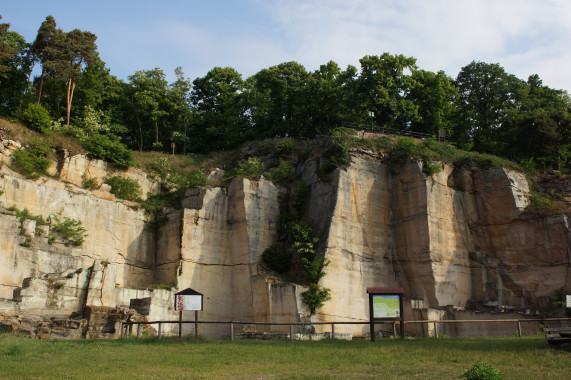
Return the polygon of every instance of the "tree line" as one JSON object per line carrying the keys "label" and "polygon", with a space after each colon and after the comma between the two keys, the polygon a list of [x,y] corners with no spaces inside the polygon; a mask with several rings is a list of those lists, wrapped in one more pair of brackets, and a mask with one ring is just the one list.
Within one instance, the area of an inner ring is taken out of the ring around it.
{"label": "tree line", "polygon": [[[40,26],[35,40],[29,43],[6,23],[0,24],[0,115],[25,120],[39,113],[48,119],[42,128],[78,137],[97,136],[139,150],[175,151],[179,153],[204,152],[234,148],[247,141],[277,137],[310,138],[328,134],[344,121],[436,135],[442,129],[460,148],[498,155],[515,160],[523,160],[544,167],[569,170],[571,148],[570,123],[571,101],[567,92],[546,87],[538,75],[530,75],[526,81],[508,73],[498,64],[473,61],[462,68],[454,80],[442,71],[432,72],[418,68],[415,58],[386,53],[360,58],[360,68],[350,65],[344,69],[331,60],[314,71],[308,71],[298,62],[288,62],[266,68],[246,79],[232,67],[215,67],[204,76],[191,81],[179,67],[175,71],[176,81],[170,84],[161,68],[137,71],[125,81],[114,77],[98,54],[95,34],[77,29],[67,32],[58,29],[54,17],[48,16]],[[35,65],[39,74],[31,78]]]}

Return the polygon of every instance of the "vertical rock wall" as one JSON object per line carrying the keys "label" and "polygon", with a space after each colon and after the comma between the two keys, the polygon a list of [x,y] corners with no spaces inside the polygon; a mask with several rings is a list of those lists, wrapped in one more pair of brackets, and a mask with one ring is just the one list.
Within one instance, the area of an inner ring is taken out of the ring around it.
{"label": "vertical rock wall", "polygon": [[[181,260],[178,279],[178,288],[183,289],[189,287],[204,294],[204,311],[200,312],[199,319],[220,320],[265,321],[272,316],[268,313],[268,289],[258,270],[258,266],[263,250],[276,240],[277,227],[279,214],[278,188],[267,180],[253,181],[245,179],[233,179],[227,187],[203,188],[189,191],[183,203],[181,246]],[[201,328],[208,334],[223,335],[228,333],[228,326],[207,325]]]}

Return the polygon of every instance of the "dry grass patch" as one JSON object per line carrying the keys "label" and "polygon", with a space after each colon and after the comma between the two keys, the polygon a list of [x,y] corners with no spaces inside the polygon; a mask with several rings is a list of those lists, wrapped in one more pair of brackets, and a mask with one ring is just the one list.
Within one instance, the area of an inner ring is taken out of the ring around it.
{"label": "dry grass patch", "polygon": [[51,147],[57,150],[65,149],[69,151],[71,155],[80,154],[86,154],[87,150],[77,140],[70,137],[62,136],[55,134],[44,134],[30,129],[19,123],[14,123],[0,117],[0,138],[14,140],[19,142],[24,146],[31,144],[34,139],[38,139],[42,140]]}

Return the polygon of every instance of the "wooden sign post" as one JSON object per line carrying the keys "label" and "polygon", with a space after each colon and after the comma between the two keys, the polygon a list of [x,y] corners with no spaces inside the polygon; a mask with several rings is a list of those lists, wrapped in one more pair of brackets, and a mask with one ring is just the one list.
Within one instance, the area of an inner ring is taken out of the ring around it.
{"label": "wooden sign post", "polygon": [[190,288],[188,288],[176,293],[175,294],[175,310],[179,310],[179,337],[182,337],[182,329],[183,311],[191,310],[195,310],[195,337],[199,336],[198,335],[198,311],[203,309],[203,294],[200,293]]}
{"label": "wooden sign post", "polygon": [[400,288],[388,288],[370,287],[366,289],[369,296],[370,324],[370,329],[371,341],[375,341],[375,337],[374,326],[376,321],[400,321],[400,337],[404,339],[404,324],[403,301],[404,289]]}

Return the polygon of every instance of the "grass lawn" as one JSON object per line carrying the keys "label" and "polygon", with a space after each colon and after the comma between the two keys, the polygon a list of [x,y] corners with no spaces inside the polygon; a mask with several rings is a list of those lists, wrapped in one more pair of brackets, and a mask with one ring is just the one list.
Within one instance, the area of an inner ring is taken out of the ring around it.
{"label": "grass lawn", "polygon": [[434,379],[457,379],[477,361],[483,361],[499,371],[503,379],[571,379],[571,347],[564,345],[560,351],[549,348],[543,336],[485,338],[458,338],[382,339],[375,342],[365,341],[326,341],[308,342],[283,340],[265,341],[217,341],[168,338],[161,341],[149,338],[138,341],[131,339],[107,341],[97,340],[55,341],[32,340],[0,334],[0,379],[17,379],[49,378],[58,379],[111,379],[124,378],[159,379],[215,379],[226,378],[259,379],[289,378],[293,379],[366,378],[398,379],[405,378]]}

